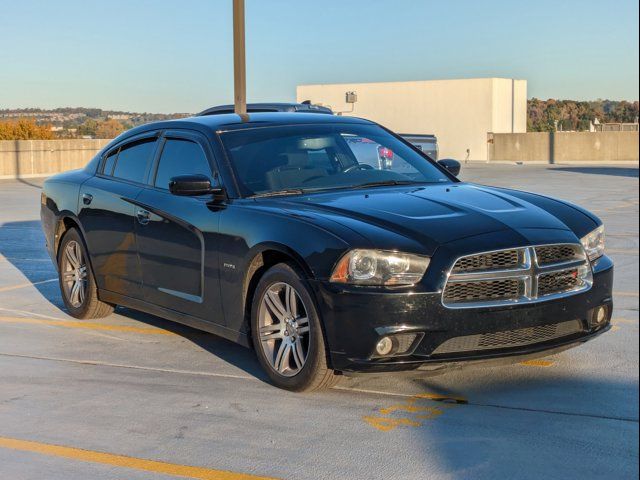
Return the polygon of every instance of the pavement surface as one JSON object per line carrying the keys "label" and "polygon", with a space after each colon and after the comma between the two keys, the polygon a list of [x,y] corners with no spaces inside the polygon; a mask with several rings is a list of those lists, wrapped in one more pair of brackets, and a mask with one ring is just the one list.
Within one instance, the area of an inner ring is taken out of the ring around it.
{"label": "pavement surface", "polygon": [[623,167],[472,165],[463,167],[463,180],[517,188],[559,197],[587,207],[603,218],[607,228],[609,253],[616,263],[614,327],[610,332],[578,348],[525,364],[454,371],[441,376],[391,375],[346,378],[334,389],[320,393],[298,394],[281,391],[267,384],[252,352],[221,339],[152,316],[121,308],[105,320],[78,322],[64,312],[54,268],[45,251],[39,220],[40,180],[0,181],[0,479],[168,479],[172,478],[241,479],[270,477],[289,479],[593,478],[638,478],[638,168]]}

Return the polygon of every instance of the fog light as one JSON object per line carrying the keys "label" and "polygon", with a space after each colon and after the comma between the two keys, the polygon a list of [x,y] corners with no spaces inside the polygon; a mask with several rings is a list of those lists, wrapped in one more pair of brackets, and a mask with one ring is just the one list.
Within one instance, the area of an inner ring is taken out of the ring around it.
{"label": "fog light", "polygon": [[391,338],[389,337],[384,337],[377,343],[376,348],[376,352],[378,355],[383,356],[390,354],[393,348],[393,342]]}
{"label": "fog light", "polygon": [[605,305],[600,306],[593,309],[591,314],[590,323],[592,327],[599,327],[604,325],[608,321],[609,315],[609,307]]}
{"label": "fog light", "polygon": [[597,309],[596,316],[596,323],[599,324],[603,324],[606,319],[606,308],[604,307],[600,307]]}

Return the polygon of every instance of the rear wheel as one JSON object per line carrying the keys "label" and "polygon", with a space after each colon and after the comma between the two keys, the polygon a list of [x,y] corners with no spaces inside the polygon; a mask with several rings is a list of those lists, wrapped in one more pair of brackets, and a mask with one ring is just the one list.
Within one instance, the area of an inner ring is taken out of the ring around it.
{"label": "rear wheel", "polygon": [[113,306],[98,300],[97,289],[89,262],[89,258],[82,237],[77,229],[71,228],[65,234],[61,241],[58,256],[59,283],[64,303],[71,315],[76,318],[83,319],[99,318],[107,316],[113,312]]}
{"label": "rear wheel", "polygon": [[316,308],[308,288],[300,272],[292,265],[281,263],[269,269],[259,281],[253,298],[251,319],[253,342],[259,361],[273,383],[280,388],[296,391],[310,391],[329,387],[336,384],[339,378],[327,364],[327,355],[324,338]]}

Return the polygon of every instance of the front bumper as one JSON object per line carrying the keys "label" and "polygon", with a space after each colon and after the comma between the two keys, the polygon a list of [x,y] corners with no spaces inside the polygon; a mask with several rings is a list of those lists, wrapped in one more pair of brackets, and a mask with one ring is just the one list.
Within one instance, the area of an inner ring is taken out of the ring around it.
{"label": "front bumper", "polygon": [[[409,370],[450,363],[468,363],[481,360],[528,355],[540,356],[541,352],[556,350],[562,347],[568,348],[589,340],[608,330],[612,308],[613,262],[606,256],[599,259],[593,266],[593,286],[587,291],[558,299],[523,305],[458,309],[448,309],[441,304],[441,292],[427,292],[350,287],[323,282],[313,282],[329,348],[332,368],[346,372],[375,372]],[[579,319],[582,330],[556,339],[514,347],[441,354],[434,354],[435,350],[446,341],[456,337],[510,331],[553,324]],[[375,345],[383,336],[397,332],[414,332],[423,337],[413,345],[409,354],[395,357],[376,358],[374,354]],[[596,327],[591,326],[589,320],[594,308],[603,305],[608,307],[606,321]]]}

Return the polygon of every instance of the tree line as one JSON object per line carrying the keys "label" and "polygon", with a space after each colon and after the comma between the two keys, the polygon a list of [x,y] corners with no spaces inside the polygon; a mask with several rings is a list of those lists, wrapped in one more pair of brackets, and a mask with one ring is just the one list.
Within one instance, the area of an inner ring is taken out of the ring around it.
{"label": "tree line", "polygon": [[588,131],[591,123],[597,119],[600,123],[634,123],[638,121],[639,109],[638,101],[633,102],[604,100],[588,101],[558,100],[553,99],[543,100],[533,98],[528,101],[527,111],[528,115],[527,124],[527,131],[534,132],[548,132],[557,130],[570,131]]}
{"label": "tree line", "polygon": [[[601,100],[591,101],[557,100],[553,99],[543,100],[533,98],[527,101],[527,132],[545,132],[558,130],[569,131],[588,131],[591,123],[597,119],[600,123],[633,123],[638,121],[639,111],[639,102]],[[82,122],[59,131],[53,131],[51,124],[38,122],[33,118],[0,121],[0,140],[19,140],[69,138],[113,138],[128,129],[149,119],[144,117],[129,121],[123,121],[111,118],[102,120],[89,117]],[[163,117],[174,118],[186,115],[183,114],[140,114],[155,117]],[[82,109],[84,113],[104,113],[98,109]],[[42,111],[34,109],[34,115]]]}
{"label": "tree line", "polygon": [[92,138],[109,139],[114,138],[121,133],[126,130],[133,127],[131,124],[114,119],[110,119],[99,121],[88,119],[83,123],[72,129],[65,129],[58,131],[54,131],[51,124],[41,124],[30,118],[23,118],[18,120],[0,121],[0,140],[43,140],[77,138]]}

